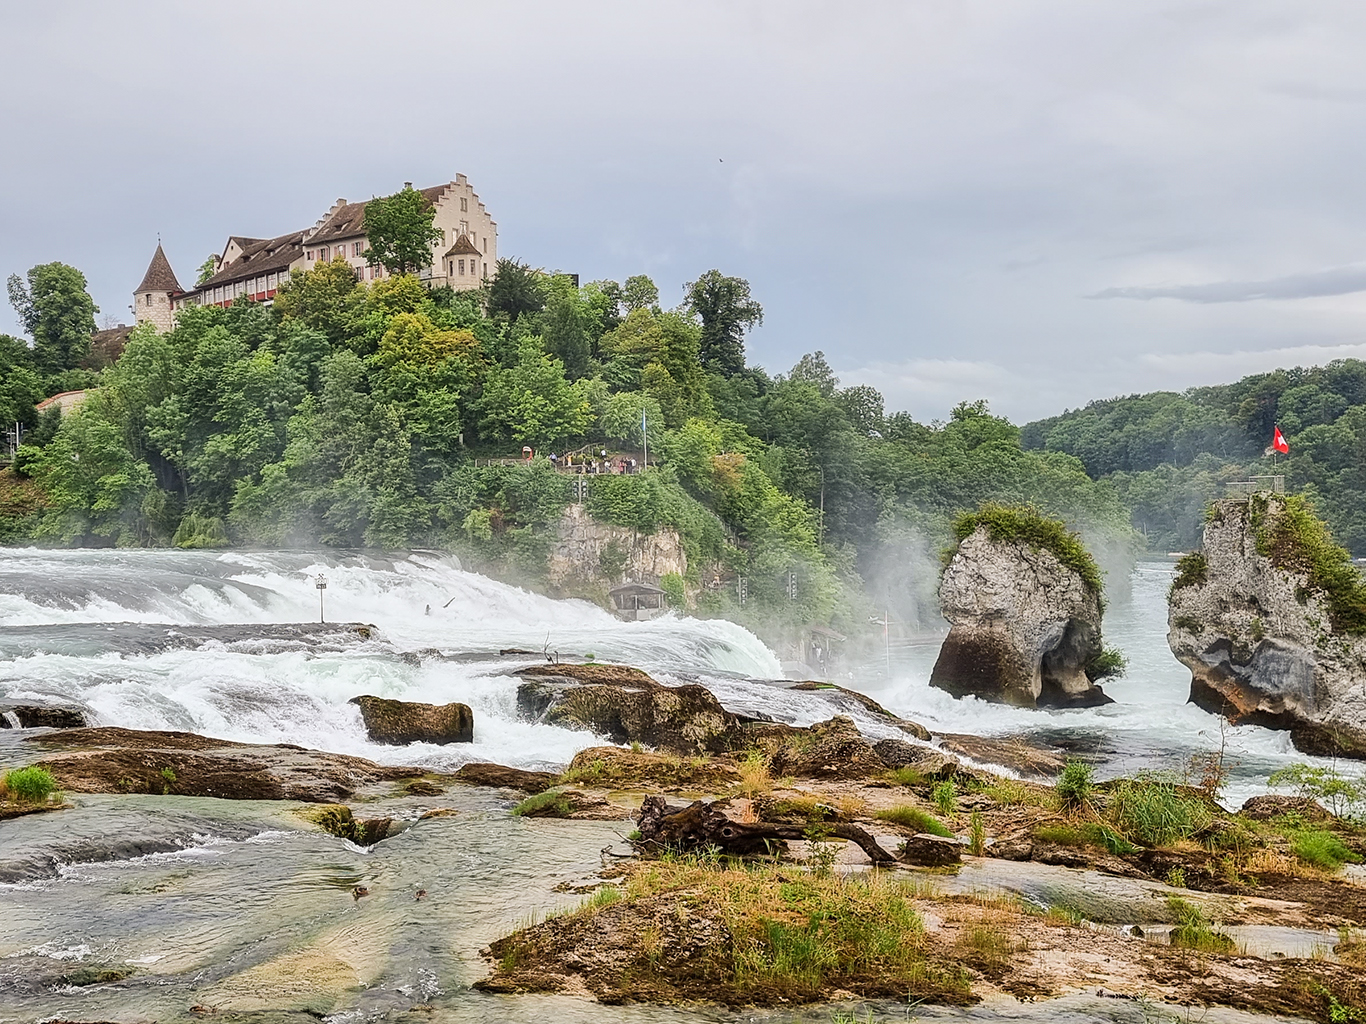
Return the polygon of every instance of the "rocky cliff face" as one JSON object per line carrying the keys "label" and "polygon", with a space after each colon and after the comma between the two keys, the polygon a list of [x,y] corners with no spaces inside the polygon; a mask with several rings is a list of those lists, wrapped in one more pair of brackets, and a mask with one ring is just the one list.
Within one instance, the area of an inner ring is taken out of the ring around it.
{"label": "rocky cliff face", "polygon": [[684,577],[687,571],[687,558],[679,535],[672,528],[662,528],[651,534],[599,522],[590,517],[582,505],[570,505],[558,524],[557,535],[548,560],[548,574],[552,584],[561,585],[574,580],[583,581],[605,580],[611,585],[627,578],[656,584],[663,575],[674,573]]}
{"label": "rocky cliff face", "polygon": [[1029,707],[1089,706],[1110,701],[1086,674],[1086,669],[1101,653],[1101,610],[1099,593],[1049,551],[1024,542],[993,540],[986,526],[979,526],[961,545],[944,573],[939,590],[943,615],[952,624],[932,673],[931,684],[958,696],[974,695],[991,701]]}
{"label": "rocky cliff face", "polygon": [[[1322,527],[1294,497],[1256,495],[1217,502],[1205,527],[1202,553],[1184,559],[1169,599],[1169,644],[1175,656],[1193,672],[1190,700],[1210,712],[1225,714],[1234,721],[1288,730],[1297,749],[1312,753],[1366,757],[1366,637],[1345,628],[1342,611],[1314,568],[1324,556]],[[1340,574],[1347,566],[1345,552],[1329,558]],[[1317,561],[1303,545],[1319,550]]]}

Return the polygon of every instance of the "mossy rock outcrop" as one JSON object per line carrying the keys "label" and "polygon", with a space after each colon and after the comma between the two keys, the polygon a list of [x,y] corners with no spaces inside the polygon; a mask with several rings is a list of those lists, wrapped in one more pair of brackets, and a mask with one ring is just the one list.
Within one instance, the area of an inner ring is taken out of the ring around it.
{"label": "mossy rock outcrop", "polygon": [[930,684],[958,697],[975,696],[989,701],[1027,707],[1085,707],[1111,702],[1087,672],[1102,657],[1100,572],[1081,545],[1059,522],[1042,517],[1035,510],[989,506],[960,520],[960,543],[944,573],[939,590],[942,610],[951,627],[932,672]]}
{"label": "mossy rock outcrop", "polygon": [[1211,713],[1227,715],[1232,721],[1288,731],[1295,746],[1306,753],[1366,758],[1366,582],[1302,497],[1270,494],[1218,501],[1210,509],[1203,535],[1203,550],[1184,559],[1170,593],[1168,642],[1174,654],[1192,673],[1190,700]]}
{"label": "mossy rock outcrop", "polygon": [[368,737],[375,742],[388,745],[404,745],[416,742],[439,744],[473,742],[474,722],[471,709],[463,703],[451,703],[443,705],[402,701],[363,694],[348,702],[359,706]]}
{"label": "mossy rock outcrop", "polygon": [[697,683],[666,687],[637,669],[611,665],[543,665],[521,670],[524,681],[519,685],[517,699],[521,717],[567,728],[586,730],[619,743],[640,743],[675,755],[719,754],[734,749],[744,740],[740,717],[725,710],[712,692]]}

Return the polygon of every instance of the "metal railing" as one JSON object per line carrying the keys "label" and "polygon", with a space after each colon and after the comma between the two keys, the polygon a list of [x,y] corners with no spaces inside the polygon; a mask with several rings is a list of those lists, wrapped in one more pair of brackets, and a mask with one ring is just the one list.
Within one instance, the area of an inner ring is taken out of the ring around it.
{"label": "metal railing", "polygon": [[1245,481],[1231,481],[1226,484],[1226,496],[1231,497],[1239,497],[1248,496],[1255,493],[1274,493],[1281,494],[1285,493],[1285,477],[1281,475],[1269,475],[1267,476],[1255,476]]}

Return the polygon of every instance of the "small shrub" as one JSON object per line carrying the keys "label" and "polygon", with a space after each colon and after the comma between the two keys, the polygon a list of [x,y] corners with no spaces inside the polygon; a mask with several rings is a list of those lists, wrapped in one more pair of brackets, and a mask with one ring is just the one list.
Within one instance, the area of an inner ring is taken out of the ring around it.
{"label": "small shrub", "polygon": [[908,805],[902,805],[876,813],[876,817],[880,820],[886,821],[909,828],[918,833],[926,833],[950,839],[954,834],[945,825],[931,815],[915,807]]}
{"label": "small shrub", "polygon": [[1145,773],[1134,779],[1121,780],[1112,790],[1111,811],[1115,825],[1132,841],[1151,847],[1165,846],[1189,837],[1209,824],[1213,816],[1203,800],[1181,793],[1174,781],[1152,773]]}
{"label": "small shrub", "polygon": [[1366,779],[1353,779],[1343,775],[1334,768],[1313,766],[1302,763],[1296,763],[1275,772],[1268,778],[1271,786],[1294,786],[1299,796],[1317,801],[1337,817],[1347,817],[1360,812],[1360,808],[1366,805]]}
{"label": "small shrub", "polygon": [[1128,658],[1117,648],[1110,647],[1104,649],[1085,666],[1085,673],[1092,682],[1103,679],[1124,676],[1128,666]]}
{"label": "small shrub", "polygon": [[1174,591],[1188,587],[1204,585],[1207,581],[1208,575],[1208,562],[1205,554],[1201,552],[1192,552],[1180,558],[1176,564],[1177,574],[1170,589]]}
{"label": "small shrub", "polygon": [[49,796],[56,791],[56,782],[53,776],[45,769],[33,766],[10,770],[4,775],[4,785],[12,797],[21,802],[34,804],[46,802]]}
{"label": "small shrub", "polygon": [[969,848],[971,855],[980,857],[984,855],[986,834],[984,820],[980,811],[974,810],[970,816],[969,839]]}
{"label": "small shrub", "polygon": [[836,846],[828,841],[833,832],[831,826],[821,818],[813,818],[804,829],[804,837],[808,845],[808,857],[813,873],[821,877],[832,875],[836,852]]}
{"label": "small shrub", "polygon": [[741,778],[739,786],[741,793],[750,798],[767,793],[772,790],[773,781],[766,758],[759,751],[751,751],[738,766]]}
{"label": "small shrub", "polygon": [[1324,831],[1310,831],[1300,833],[1292,839],[1292,852],[1300,861],[1327,871],[1336,871],[1345,863],[1361,864],[1362,858],[1350,850],[1332,833]]}
{"label": "small shrub", "polygon": [[180,548],[221,548],[230,546],[230,540],[222,519],[214,516],[202,516],[191,511],[183,517],[176,531],[172,541],[173,546]]}
{"label": "small shrub", "polygon": [[1182,615],[1176,617],[1173,621],[1173,625],[1180,629],[1193,633],[1200,633],[1203,629],[1203,622],[1199,619],[1193,616],[1187,615]]}
{"label": "small shrub", "polygon": [[681,611],[686,609],[686,592],[683,577],[676,573],[666,573],[660,579],[660,588],[664,590],[671,608]]}
{"label": "small shrub", "polygon": [[1183,889],[1187,888],[1187,882],[1184,870],[1184,867],[1178,866],[1168,870],[1165,881],[1170,886]]}
{"label": "small shrub", "polygon": [[165,795],[169,794],[172,786],[177,782],[177,776],[173,769],[168,766],[162,768],[160,774],[162,778],[162,794]]}
{"label": "small shrub", "polygon": [[889,773],[889,778],[898,785],[909,787],[926,785],[929,780],[920,770],[909,766],[895,769]]}
{"label": "small shrub", "polygon": [[952,780],[936,783],[931,790],[930,798],[940,813],[944,815],[952,814],[955,809],[958,793],[956,785]]}
{"label": "small shrub", "polygon": [[551,789],[523,800],[512,809],[511,813],[516,816],[557,817],[567,817],[572,812],[561,790]]}
{"label": "small shrub", "polygon": [[1081,807],[1089,802],[1094,792],[1093,769],[1091,765],[1077,760],[1069,760],[1061,773],[1056,786],[1056,792],[1064,808],[1073,809]]}
{"label": "small shrub", "polygon": [[1199,907],[1177,896],[1169,896],[1168,905],[1175,921],[1175,926],[1171,934],[1171,945],[1207,953],[1230,953],[1236,946],[1230,937],[1214,929],[1210,924]]}

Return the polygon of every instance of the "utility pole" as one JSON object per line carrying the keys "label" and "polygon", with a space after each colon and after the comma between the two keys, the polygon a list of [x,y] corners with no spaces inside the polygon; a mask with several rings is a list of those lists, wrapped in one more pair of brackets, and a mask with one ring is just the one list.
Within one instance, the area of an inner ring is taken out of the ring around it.
{"label": "utility pole", "polygon": [[320,624],[325,623],[323,602],[324,592],[327,587],[327,581],[324,574],[320,573],[316,575],[315,586],[319,594],[319,604]]}

